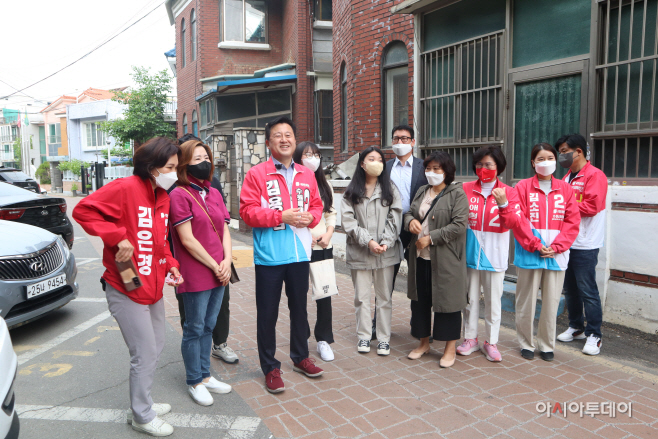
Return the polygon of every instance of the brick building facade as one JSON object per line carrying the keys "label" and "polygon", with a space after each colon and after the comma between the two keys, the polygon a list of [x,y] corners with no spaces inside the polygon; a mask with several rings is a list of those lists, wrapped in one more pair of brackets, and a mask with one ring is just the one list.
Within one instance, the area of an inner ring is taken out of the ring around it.
{"label": "brick building facade", "polygon": [[[331,20],[319,20],[318,14],[327,0],[167,0],[165,5],[176,34],[176,71],[178,95],[178,135],[193,131],[204,140],[214,135],[231,136],[234,128],[263,128],[266,122],[279,115],[291,115],[296,124],[298,140],[314,140],[318,143],[324,143],[318,137],[320,118],[316,110],[317,90],[330,89]],[[332,158],[333,149],[330,142],[326,149],[328,158]],[[323,52],[329,53],[329,61],[322,64]],[[322,42],[316,48],[316,40]]]}
{"label": "brick building facade", "polygon": [[334,120],[340,122],[334,124],[334,153],[337,164],[346,160],[355,153],[373,145],[388,149],[386,155],[392,157],[390,128],[400,123],[414,126],[413,107],[414,66],[413,61],[413,15],[392,14],[390,9],[401,1],[347,0],[333,0],[333,74]]}

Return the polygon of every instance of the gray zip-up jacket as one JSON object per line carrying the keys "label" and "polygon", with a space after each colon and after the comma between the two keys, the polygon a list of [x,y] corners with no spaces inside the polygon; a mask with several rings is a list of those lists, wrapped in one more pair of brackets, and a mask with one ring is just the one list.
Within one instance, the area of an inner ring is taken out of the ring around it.
{"label": "gray zip-up jacket", "polygon": [[[399,237],[402,224],[402,206],[400,194],[394,184],[390,184],[395,198],[391,206],[383,206],[381,202],[381,189],[378,183],[370,198],[362,197],[360,204],[354,205],[344,197],[341,204],[341,225],[347,235],[346,242],[346,258],[347,266],[351,269],[376,269],[383,268],[400,263],[402,255],[402,245]],[[367,244],[372,240],[388,247],[387,251],[380,255],[371,252]]]}

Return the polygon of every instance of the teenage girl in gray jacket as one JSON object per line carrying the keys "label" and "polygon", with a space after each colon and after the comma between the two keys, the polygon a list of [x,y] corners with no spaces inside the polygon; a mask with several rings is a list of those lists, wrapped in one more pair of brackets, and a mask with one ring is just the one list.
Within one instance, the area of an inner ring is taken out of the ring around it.
{"label": "teenage girl in gray jacket", "polygon": [[399,193],[387,174],[382,172],[384,168],[384,156],[380,148],[370,147],[361,152],[354,175],[343,197],[341,208],[342,227],[346,234],[346,262],[350,269],[355,290],[355,301],[358,342],[357,348],[360,353],[370,352],[371,324],[370,295],[373,282],[375,289],[377,314],[376,333],[378,342],[377,355],[389,355],[390,351],[391,316],[392,312],[392,287],[394,266],[401,261],[402,248],[399,237],[402,223],[402,205]]}

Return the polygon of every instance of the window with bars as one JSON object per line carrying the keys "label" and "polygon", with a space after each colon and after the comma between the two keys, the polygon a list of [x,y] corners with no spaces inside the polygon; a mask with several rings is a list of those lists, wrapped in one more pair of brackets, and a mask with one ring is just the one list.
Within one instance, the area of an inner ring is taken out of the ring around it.
{"label": "window with bars", "polygon": [[599,87],[599,103],[598,132],[594,133],[594,164],[605,172],[611,179],[634,180],[658,178],[658,0],[610,0],[601,3],[601,50],[596,68]]}
{"label": "window with bars", "polygon": [[321,144],[333,144],[333,90],[320,90],[316,92],[316,143]]}
{"label": "window with bars", "polygon": [[501,141],[502,123],[501,118],[503,99],[502,91],[501,56],[503,49],[503,30],[425,52],[421,54],[422,94],[420,98],[423,122],[423,141],[425,147],[478,145]]}

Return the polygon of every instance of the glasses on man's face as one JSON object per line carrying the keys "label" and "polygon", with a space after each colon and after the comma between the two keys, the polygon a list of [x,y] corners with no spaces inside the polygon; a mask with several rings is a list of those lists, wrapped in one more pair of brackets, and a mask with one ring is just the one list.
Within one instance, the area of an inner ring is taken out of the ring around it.
{"label": "glasses on man's face", "polygon": [[321,159],[321,154],[317,153],[305,153],[303,157],[309,159],[310,159],[314,158]]}
{"label": "glasses on man's face", "polygon": [[280,140],[284,138],[287,140],[291,140],[293,138],[293,134],[289,132],[284,134],[278,133],[272,134],[271,136],[273,139]]}
{"label": "glasses on man's face", "polygon": [[402,142],[403,143],[409,143],[412,139],[411,137],[405,136],[400,137],[396,136],[392,138],[392,139],[394,143]]}
{"label": "glasses on man's face", "polygon": [[497,167],[495,162],[487,162],[485,163],[479,162],[475,165],[476,169],[478,169],[485,168],[489,170],[495,170]]}

